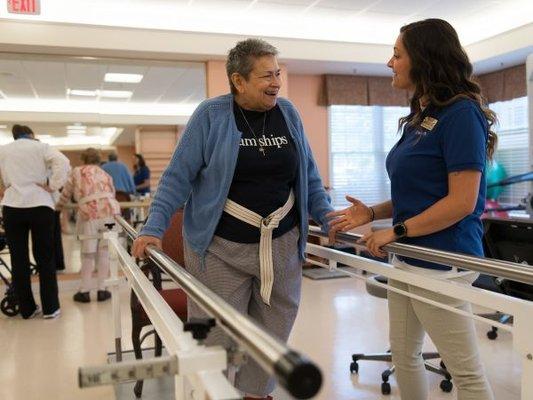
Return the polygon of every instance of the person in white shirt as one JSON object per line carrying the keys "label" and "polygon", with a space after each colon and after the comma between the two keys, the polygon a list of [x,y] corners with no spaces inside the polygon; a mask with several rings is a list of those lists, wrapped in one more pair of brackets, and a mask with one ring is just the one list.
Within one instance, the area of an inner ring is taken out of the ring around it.
{"label": "person in white shirt", "polygon": [[31,232],[33,247],[33,253],[39,273],[40,294],[43,318],[54,318],[60,315],[60,306],[58,296],[58,289],[53,254],[54,201],[51,193],[62,187],[66,180],[70,167],[69,160],[57,150],[44,143],[34,140],[31,129],[20,125],[14,125],[12,131],[15,141],[0,147],[0,185],[5,193],[1,202],[4,226],[11,259],[13,283],[21,314],[24,319],[36,316],[40,311],[34,299],[31,288],[28,240]]}

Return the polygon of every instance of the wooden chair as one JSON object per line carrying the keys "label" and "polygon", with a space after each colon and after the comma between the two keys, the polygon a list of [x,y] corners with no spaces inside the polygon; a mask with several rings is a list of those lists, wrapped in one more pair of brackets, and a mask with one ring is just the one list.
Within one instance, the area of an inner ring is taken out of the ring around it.
{"label": "wooden chair", "polygon": [[[141,336],[141,332],[142,328],[152,324],[136,295],[132,290],[130,298],[130,303],[132,318],[132,339],[133,347],[136,359],[142,359],[142,350],[141,346],[144,340],[151,334],[155,334],[155,349],[154,353],[157,358],[162,355],[162,342],[154,329]],[[162,286],[163,279],[161,274],[161,270],[151,261],[147,261],[140,267],[143,271],[152,281],[154,286],[182,321],[187,321],[187,298],[184,291],[180,289],[163,289]],[[184,268],[184,260],[182,230],[183,220],[183,211],[179,210],[174,214],[169,227],[165,233],[162,240],[162,248],[165,253],[177,263]],[[143,387],[143,380],[140,380],[135,383],[134,393],[137,398],[141,398]]]}

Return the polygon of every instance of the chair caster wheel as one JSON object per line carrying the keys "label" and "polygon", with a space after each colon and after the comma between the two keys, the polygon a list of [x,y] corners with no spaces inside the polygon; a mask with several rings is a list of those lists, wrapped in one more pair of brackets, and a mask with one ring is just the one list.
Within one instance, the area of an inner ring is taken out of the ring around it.
{"label": "chair caster wheel", "polygon": [[440,384],[440,387],[442,391],[448,393],[452,391],[453,387],[453,383],[449,380],[442,380]]}
{"label": "chair caster wheel", "polygon": [[498,335],[497,331],[491,330],[492,331],[488,331],[487,334],[488,339],[493,340],[495,340],[498,336]]}
{"label": "chair caster wheel", "polygon": [[389,382],[383,382],[381,385],[381,391],[383,395],[389,395],[391,392],[391,386]]}
{"label": "chair caster wheel", "polygon": [[358,374],[358,371],[359,367],[357,362],[352,362],[350,365],[350,373],[351,373],[354,374],[352,373]]}

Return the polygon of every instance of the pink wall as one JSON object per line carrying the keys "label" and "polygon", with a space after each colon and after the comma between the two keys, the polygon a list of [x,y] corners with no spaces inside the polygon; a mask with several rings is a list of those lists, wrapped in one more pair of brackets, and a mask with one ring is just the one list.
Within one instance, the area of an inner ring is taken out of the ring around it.
{"label": "pink wall", "polygon": [[230,90],[226,74],[225,65],[225,61],[213,60],[206,62],[206,80],[207,98],[215,97],[220,95],[227,94]]}
{"label": "pink wall", "polygon": [[160,126],[153,125],[149,126],[141,126],[137,128],[136,135],[136,152],[142,154],[151,172],[150,178],[152,194],[154,193],[160,178],[163,172],[166,168],[168,164],[176,145],[180,129],[176,126]]}
{"label": "pink wall", "polygon": [[297,108],[301,116],[305,130],[323,181],[324,185],[329,186],[329,152],[328,129],[327,107],[318,105],[318,100],[322,89],[323,81],[323,76],[319,75],[305,75],[289,74],[290,85],[289,98]]}
{"label": "pink wall", "polygon": [[131,171],[133,171],[133,167],[135,160],[134,161],[135,147],[133,146],[117,146],[117,151],[118,160],[126,164],[130,170]]}

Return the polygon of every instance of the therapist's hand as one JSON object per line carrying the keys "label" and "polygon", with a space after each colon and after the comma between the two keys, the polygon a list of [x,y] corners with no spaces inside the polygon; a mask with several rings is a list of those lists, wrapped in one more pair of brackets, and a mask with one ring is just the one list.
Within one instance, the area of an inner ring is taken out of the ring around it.
{"label": "therapist's hand", "polygon": [[146,250],[147,245],[153,245],[159,249],[162,249],[162,244],[161,239],[153,236],[144,235],[138,237],[134,240],[131,252],[132,256],[136,258],[143,259],[147,257]]}
{"label": "therapist's hand", "polygon": [[337,231],[345,232],[349,230],[368,223],[371,222],[371,217],[372,213],[369,207],[357,199],[350,196],[346,196],[346,199],[353,204],[349,207],[341,210],[331,212],[326,215],[327,218],[332,219],[329,223],[330,228],[329,233],[329,242],[331,246],[335,241],[335,235]]}
{"label": "therapist's hand", "polygon": [[382,258],[386,257],[387,253],[380,248],[387,244],[392,242],[396,240],[396,236],[392,228],[369,232],[356,242],[360,244],[365,244],[368,250],[372,256]]}

